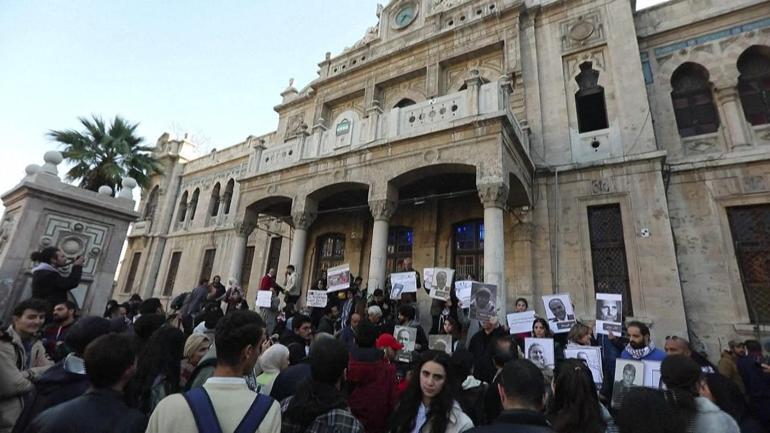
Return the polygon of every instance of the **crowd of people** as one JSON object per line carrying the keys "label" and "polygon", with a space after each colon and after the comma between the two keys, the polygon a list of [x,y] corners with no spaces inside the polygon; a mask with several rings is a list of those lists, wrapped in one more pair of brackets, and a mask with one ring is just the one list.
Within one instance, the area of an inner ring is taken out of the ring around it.
{"label": "crowd of people", "polygon": [[[270,306],[249,305],[244,292],[231,282],[226,288],[218,277],[201,283],[189,293],[178,297],[165,306],[158,298],[142,299],[135,294],[127,303],[108,302],[103,317],[81,315],[75,304],[60,295],[68,285],[49,274],[43,284],[53,284],[47,299],[29,298],[14,307],[12,321],[0,334],[0,432],[128,432],[440,433],[480,432],[635,433],[770,433],[770,368],[757,340],[731,341],[716,365],[692,348],[686,337],[668,336],[662,349],[656,348],[648,325],[634,321],[625,322],[622,335],[593,335],[591,327],[577,321],[568,332],[553,335],[546,319],[535,318],[531,332],[513,334],[494,317],[481,321],[471,320],[452,290],[448,300],[430,304],[430,330],[422,328],[416,293],[402,293],[398,300],[390,299],[390,286],[367,293],[355,277],[349,288],[328,294],[326,307],[304,308],[293,267],[289,267],[280,286],[273,268],[261,279],[259,289],[272,291]],[[613,402],[624,382],[614,382],[617,360],[659,360],[661,388],[623,387],[621,401]],[[554,338],[556,364],[539,363],[537,354],[524,357],[524,338]],[[601,347],[601,366],[592,366],[584,359],[565,358],[565,350],[590,346]],[[446,335],[452,346],[441,350],[430,349],[430,335]],[[527,299],[516,300],[516,312],[529,310]],[[396,327],[415,328],[414,336],[396,333]],[[601,368],[604,380],[597,384],[591,368]],[[324,291],[325,279],[318,279],[312,288]],[[411,271],[411,262],[405,261],[404,270]]]}

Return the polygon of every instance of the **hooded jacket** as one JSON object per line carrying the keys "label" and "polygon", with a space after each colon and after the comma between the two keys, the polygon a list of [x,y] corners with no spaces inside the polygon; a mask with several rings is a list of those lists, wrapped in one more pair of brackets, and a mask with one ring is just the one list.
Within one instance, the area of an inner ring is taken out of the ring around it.
{"label": "hooded jacket", "polygon": [[387,421],[397,402],[397,383],[395,367],[384,360],[382,351],[374,348],[355,348],[351,353],[347,373],[347,379],[350,389],[348,402],[352,413],[364,426],[366,433],[383,433],[387,431]]}
{"label": "hooded jacket", "polygon": [[46,300],[52,309],[56,304],[68,300],[67,296],[69,291],[77,287],[80,282],[82,271],[82,266],[73,265],[70,274],[66,277],[61,275],[54,267],[46,263],[41,263],[32,270],[32,291],[33,297]]}

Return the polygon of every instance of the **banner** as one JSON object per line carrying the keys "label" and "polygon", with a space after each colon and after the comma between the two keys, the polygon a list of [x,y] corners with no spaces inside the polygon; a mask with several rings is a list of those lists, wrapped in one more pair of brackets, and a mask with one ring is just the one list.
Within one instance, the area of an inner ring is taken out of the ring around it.
{"label": "banner", "polygon": [[451,285],[454,275],[454,269],[448,268],[424,268],[424,280],[425,288],[429,290],[429,296],[432,298],[442,300],[448,300],[450,296]]}
{"label": "banner", "polygon": [[525,338],[525,358],[531,361],[540,369],[551,368],[555,367],[555,357],[554,340],[549,338]]}
{"label": "banner", "polygon": [[402,293],[415,293],[417,290],[417,281],[416,272],[410,272],[394,273],[390,274],[391,290],[390,298],[396,300],[400,299]]}
{"label": "banner", "polygon": [[469,280],[464,280],[455,282],[455,291],[461,308],[470,308],[471,302],[471,294],[473,281]]}
{"label": "banner", "polygon": [[528,332],[532,332],[533,323],[535,319],[535,311],[526,311],[519,313],[511,313],[507,315],[507,319],[508,325],[510,329],[510,334],[515,334]]}
{"label": "banner", "polygon": [[610,331],[617,336],[620,336],[622,332],[622,295],[618,294],[596,293],[596,315],[595,330],[596,334],[602,334],[609,335]]}
{"label": "banner", "polygon": [[492,284],[486,284],[473,281],[471,291],[471,299],[469,317],[475,320],[484,321],[496,316],[496,302],[497,286]]}
{"label": "banner", "polygon": [[271,308],[271,304],[272,296],[273,295],[272,290],[257,290],[256,307]]}
{"label": "banner", "polygon": [[452,335],[428,335],[429,343],[429,349],[431,350],[442,351],[450,355],[452,354]]}
{"label": "banner", "polygon": [[321,308],[325,308],[327,304],[328,299],[326,291],[320,290],[309,290],[307,294],[307,300],[306,304],[308,307]]}
{"label": "banner", "polygon": [[542,296],[542,298],[550,328],[553,333],[567,333],[576,322],[574,313],[570,297],[568,293],[554,295]]}
{"label": "banner", "polygon": [[345,264],[327,269],[327,292],[334,292],[346,289],[350,287],[350,273],[349,264]]}

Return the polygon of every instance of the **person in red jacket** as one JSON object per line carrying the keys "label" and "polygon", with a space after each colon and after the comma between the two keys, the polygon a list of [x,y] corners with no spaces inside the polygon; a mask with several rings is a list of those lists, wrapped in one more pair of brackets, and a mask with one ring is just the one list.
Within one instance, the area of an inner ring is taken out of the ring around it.
{"label": "person in red jacket", "polygon": [[383,352],[375,347],[375,343],[378,337],[376,327],[363,320],[359,325],[355,339],[356,347],[351,351],[347,374],[347,380],[350,387],[348,403],[353,414],[363,425],[366,433],[383,433],[387,431],[388,420],[397,403],[397,383],[395,366],[385,359]]}

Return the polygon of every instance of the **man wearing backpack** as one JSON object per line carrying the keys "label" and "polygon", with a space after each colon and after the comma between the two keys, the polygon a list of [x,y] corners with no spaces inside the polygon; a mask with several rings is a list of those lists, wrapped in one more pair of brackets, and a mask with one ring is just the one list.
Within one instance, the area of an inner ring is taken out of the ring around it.
{"label": "man wearing backpack", "polygon": [[160,402],[151,416],[147,430],[148,433],[164,432],[187,433],[279,433],[281,429],[281,417],[279,404],[269,397],[255,393],[249,389],[243,376],[252,370],[263,349],[266,339],[264,322],[255,311],[237,311],[222,318],[216,327],[215,340],[217,351],[217,363],[213,376],[207,380],[202,387],[195,388],[183,394],[170,395]]}

